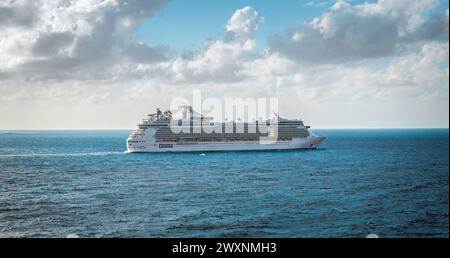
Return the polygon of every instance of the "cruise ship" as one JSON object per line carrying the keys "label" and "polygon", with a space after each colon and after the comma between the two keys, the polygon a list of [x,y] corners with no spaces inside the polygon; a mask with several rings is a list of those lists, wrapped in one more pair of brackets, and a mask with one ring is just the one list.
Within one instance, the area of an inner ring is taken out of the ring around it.
{"label": "cruise ship", "polygon": [[271,119],[262,120],[251,122],[231,121],[233,122],[217,122],[213,121],[213,117],[209,117],[197,112],[190,106],[187,105],[182,107],[182,113],[181,118],[177,119],[173,118],[171,111],[162,112],[159,108],[155,113],[151,114],[138,125],[136,130],[131,133],[127,139],[127,148],[129,152],[188,152],[197,151],[201,152],[212,151],[269,150],[302,149],[317,149],[319,145],[327,137],[321,136],[315,136],[310,130],[310,126],[305,126],[302,120],[296,119],[286,119],[282,118],[277,115]]}

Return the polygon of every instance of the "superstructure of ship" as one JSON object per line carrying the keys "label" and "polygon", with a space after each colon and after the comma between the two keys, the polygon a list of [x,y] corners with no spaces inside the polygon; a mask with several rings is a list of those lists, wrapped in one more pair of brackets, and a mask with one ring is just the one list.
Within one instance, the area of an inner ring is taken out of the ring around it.
{"label": "superstructure of ship", "polygon": [[197,112],[189,105],[182,106],[182,116],[178,119],[173,118],[171,111],[162,112],[158,108],[156,113],[151,114],[138,125],[136,130],[131,133],[127,139],[127,148],[129,152],[155,152],[226,151],[253,150],[274,150],[297,149],[317,149],[319,145],[327,137],[321,136],[315,136],[310,130],[310,126],[305,126],[302,120],[298,119],[286,119],[282,118],[277,115],[274,118],[249,122],[234,121],[228,122],[217,122],[213,121],[213,117],[209,117]]}

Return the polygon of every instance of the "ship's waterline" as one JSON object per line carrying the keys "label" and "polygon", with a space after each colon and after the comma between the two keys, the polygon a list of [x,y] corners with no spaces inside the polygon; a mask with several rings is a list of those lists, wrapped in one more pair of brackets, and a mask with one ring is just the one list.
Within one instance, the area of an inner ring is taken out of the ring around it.
{"label": "ship's waterline", "polygon": [[212,117],[205,116],[195,111],[189,106],[183,106],[183,116],[179,119],[173,119],[171,111],[165,111],[163,114],[158,108],[156,114],[148,114],[149,118],[143,120],[136,130],[127,138],[127,148],[129,152],[178,152],[201,151],[226,151],[261,150],[306,149],[317,149],[322,141],[327,138],[323,136],[316,136],[309,131],[310,127],[304,125],[302,120],[294,119],[296,120],[285,119],[278,116],[271,119],[248,122],[214,122]]}

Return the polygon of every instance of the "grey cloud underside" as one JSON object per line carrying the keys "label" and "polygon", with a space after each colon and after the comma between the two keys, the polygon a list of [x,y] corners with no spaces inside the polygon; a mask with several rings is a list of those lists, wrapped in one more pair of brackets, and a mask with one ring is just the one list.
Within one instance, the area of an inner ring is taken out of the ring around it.
{"label": "grey cloud underside", "polygon": [[[117,53],[112,49],[119,44],[117,39],[105,42],[101,35],[92,38],[86,37],[75,38],[67,34],[51,34],[38,39],[40,40],[33,47],[33,53],[37,56],[44,56],[45,58],[30,61],[17,67],[15,71],[11,72],[11,76],[25,77],[31,80],[65,80],[69,79],[86,80],[103,80],[126,79],[131,77],[119,78],[117,73],[113,69],[116,64],[121,64],[129,60],[141,63],[150,63],[162,61],[167,59],[168,50],[164,47],[154,47],[130,45],[119,47]],[[76,40],[74,44],[74,55],[72,56],[57,54],[60,49],[72,43]],[[110,43],[115,41],[115,44]]]}
{"label": "grey cloud underside", "polygon": [[169,47],[165,46],[160,46],[150,47],[144,44],[128,44],[125,48],[123,52],[124,56],[130,59],[135,62],[142,63],[154,63],[168,60],[168,58],[171,54]]}
{"label": "grey cloud underside", "polygon": [[[396,45],[396,39],[397,30],[387,21],[376,17],[361,19],[356,23],[348,19],[342,19],[341,24],[332,37],[324,37],[321,32],[307,27],[301,27],[293,30],[286,36],[270,38],[271,51],[281,53],[287,57],[301,62],[316,63],[320,63],[329,62],[333,63],[357,60],[364,58],[371,58],[388,55],[394,52]],[[295,33],[300,33],[302,40],[298,41],[293,40]],[[372,28],[368,31],[369,26]],[[371,25],[378,24],[375,26]]]}
{"label": "grey cloud underside", "polygon": [[[72,79],[81,80],[104,79],[117,77],[112,67],[127,60],[133,60],[138,62],[147,63],[157,62],[167,59],[168,49],[160,46],[153,47],[124,42],[124,38],[141,20],[152,15],[169,1],[165,0],[148,1],[143,0],[129,2],[119,1],[117,6],[94,9],[89,13],[81,14],[75,19],[75,23],[66,27],[55,29],[58,24],[49,24],[47,20],[54,21],[54,17],[51,10],[33,8],[35,1],[30,1],[23,5],[0,6],[0,36],[4,33],[11,33],[11,29],[16,28],[20,31],[28,31],[29,36],[38,33],[37,39],[29,43],[30,39],[18,38],[18,43],[14,52],[26,54],[29,58],[12,68],[3,71],[0,80],[13,77],[24,78],[28,80],[49,80],[54,79],[59,80]],[[68,11],[74,3],[61,0],[55,8],[61,8],[60,12],[67,10],[67,16],[74,15]],[[81,33],[77,22],[85,22],[92,28],[90,33]],[[63,17],[64,23],[69,23],[71,19]],[[127,27],[121,26],[123,21],[128,22]]]}
{"label": "grey cloud underside", "polygon": [[447,14],[443,14],[441,15],[435,15],[429,18],[423,25],[418,28],[415,32],[408,35],[401,40],[404,42],[427,41],[449,42],[449,23]]}
{"label": "grey cloud underside", "polygon": [[[57,5],[46,6],[38,10],[36,19],[29,23],[30,28],[27,35],[32,41],[21,36],[18,40],[20,44],[11,53],[25,53],[20,58],[18,64],[3,71],[0,79],[13,77],[29,81],[40,80],[116,80],[158,78],[171,83],[220,81],[227,82],[239,81],[244,77],[241,72],[243,62],[253,60],[254,35],[262,19],[252,7],[245,7],[236,11],[227,25],[227,30],[222,39],[212,40],[201,49],[191,51],[191,54],[179,55],[172,51],[166,46],[152,46],[128,39],[129,34],[143,18],[149,17],[167,1],[133,1],[126,5],[124,1],[118,1],[119,5],[102,6],[105,2],[93,0],[88,10],[81,14],[76,12],[80,9],[86,10],[86,6],[73,6],[77,3],[60,0]],[[54,17],[62,13],[62,18],[58,23],[58,17]],[[29,44],[22,44],[22,40],[27,40]]]}
{"label": "grey cloud underside", "polygon": [[66,47],[74,41],[75,37],[71,33],[67,32],[57,32],[55,33],[41,33],[36,41],[32,47],[32,53],[37,56],[56,56],[62,48]]}
{"label": "grey cloud underside", "polygon": [[19,7],[14,7],[0,6],[0,27],[12,26],[16,26],[25,27],[31,26],[39,19],[34,11],[33,12],[34,8],[32,4],[29,8]]}
{"label": "grey cloud underside", "polygon": [[[448,42],[449,25],[448,24],[448,16],[445,14],[436,15],[431,17],[415,30],[401,36],[399,20],[394,19],[381,16],[364,16],[348,13],[344,15],[336,14],[332,16],[332,33],[324,33],[318,29],[306,24],[291,29],[288,33],[271,37],[269,41],[270,47],[270,51],[280,53],[286,57],[301,63],[315,64],[328,63],[342,63],[367,59],[383,57],[391,55],[402,49],[406,44],[410,43],[431,41]],[[298,36],[297,40],[294,39]]]}
{"label": "grey cloud underside", "polygon": [[[15,78],[30,80],[115,80],[158,78],[169,83],[238,82],[248,77],[245,68],[254,61],[264,61],[265,54],[260,55],[253,53],[254,47],[245,45],[254,41],[254,35],[263,20],[252,7],[245,7],[236,11],[229,21],[222,39],[212,40],[201,49],[180,55],[173,52],[166,46],[152,46],[142,43],[126,40],[130,33],[141,20],[155,14],[168,0],[154,0],[118,1],[116,5],[105,7],[95,7],[73,18],[73,5],[78,2],[62,1],[50,8],[39,7],[38,1],[22,1],[27,5],[0,5],[0,36],[4,33],[11,33],[11,28],[15,28],[19,31],[26,31],[35,38],[30,42],[22,42],[30,39],[19,39],[14,53],[23,53],[22,58],[17,65],[3,69],[0,65],[0,80]],[[408,18],[401,12],[396,16],[390,16],[385,13],[363,13],[358,7],[343,3],[339,8],[332,9],[317,19],[330,19],[321,27],[312,21],[293,28],[283,35],[272,37],[269,41],[269,54],[279,54],[301,64],[342,63],[393,55],[411,43],[435,41],[448,43],[448,11],[427,18],[421,25],[406,33],[402,33]],[[54,21],[55,9],[57,14],[63,13],[62,25]],[[91,27],[90,33],[83,32],[83,21]],[[96,4],[102,4],[109,1],[91,1]],[[140,70],[136,69],[138,66],[145,67]],[[250,69],[258,69],[254,66]]]}

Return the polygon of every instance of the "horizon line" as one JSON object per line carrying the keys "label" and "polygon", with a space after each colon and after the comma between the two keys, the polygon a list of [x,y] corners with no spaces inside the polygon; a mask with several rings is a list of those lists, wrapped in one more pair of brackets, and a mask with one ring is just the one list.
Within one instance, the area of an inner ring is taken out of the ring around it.
{"label": "horizon line", "polygon": [[[414,129],[445,129],[449,130],[449,127],[318,127],[310,129],[313,130],[317,129],[322,130],[384,130],[388,129],[391,130]],[[66,128],[64,129],[0,129],[0,131],[116,131],[135,130],[135,128],[110,128],[106,129],[102,128]]]}

